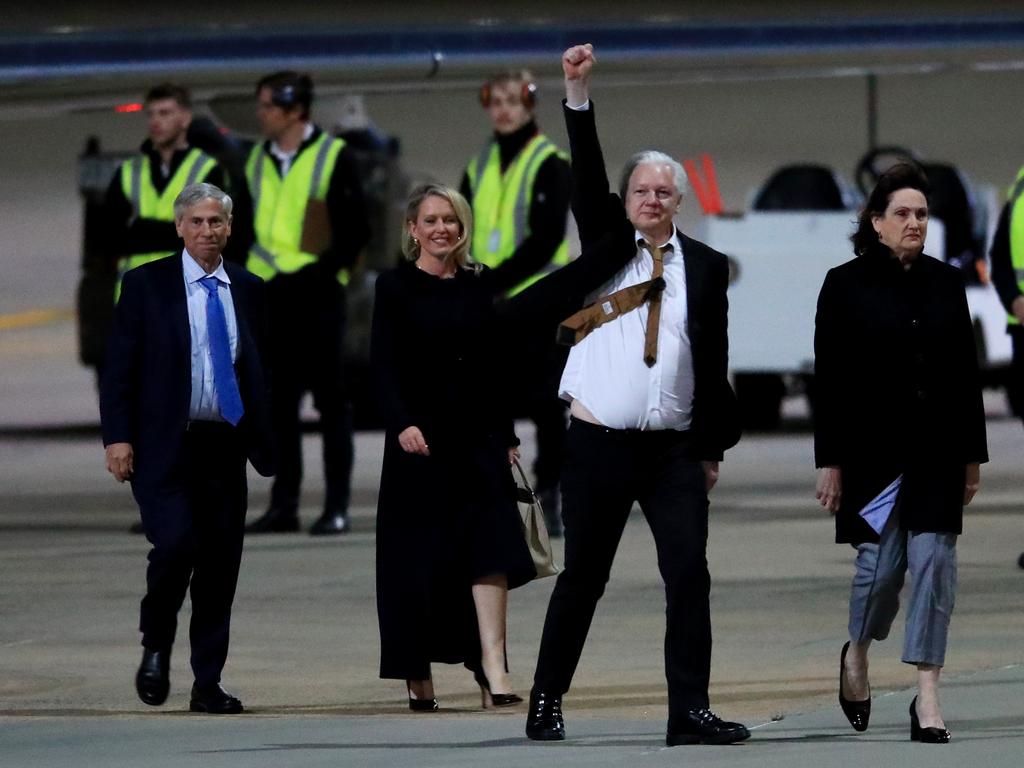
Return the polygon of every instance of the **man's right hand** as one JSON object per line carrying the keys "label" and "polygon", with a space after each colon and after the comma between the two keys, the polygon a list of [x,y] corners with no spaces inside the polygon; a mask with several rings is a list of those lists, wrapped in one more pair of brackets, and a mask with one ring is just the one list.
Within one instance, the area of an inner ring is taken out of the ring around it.
{"label": "man's right hand", "polygon": [[585,104],[589,98],[589,80],[591,71],[596,60],[593,53],[593,46],[589,44],[573,46],[566,50],[562,57],[562,63],[565,81],[567,103],[571,107],[579,107]]}
{"label": "man's right hand", "polygon": [[133,449],[131,443],[121,442],[106,446],[106,464],[108,472],[114,475],[115,479],[121,483],[130,478],[133,472]]}

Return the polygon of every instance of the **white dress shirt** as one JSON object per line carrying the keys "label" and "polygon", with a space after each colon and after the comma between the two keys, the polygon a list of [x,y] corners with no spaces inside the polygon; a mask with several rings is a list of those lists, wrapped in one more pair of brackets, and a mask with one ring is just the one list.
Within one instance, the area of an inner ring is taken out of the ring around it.
{"label": "white dress shirt", "polygon": [[[208,291],[199,281],[208,275],[189,253],[184,248],[182,258],[191,341],[191,391],[189,413],[190,420],[203,420],[222,421],[214,380],[214,371],[207,324],[207,311]],[[218,296],[223,307],[228,330],[232,361],[238,361],[238,329],[230,287],[230,278],[225,270],[223,259],[211,275],[218,279]]]}
{"label": "white dress shirt", "polygon": [[[298,152],[298,148],[289,152],[282,149],[276,141],[272,141],[269,146],[270,154],[280,163],[280,175],[283,179],[287,174]],[[307,123],[305,127],[302,142],[308,141],[314,132],[314,127],[312,123]]]}
{"label": "white dress shirt", "polygon": [[[688,332],[688,312],[683,250],[676,232],[665,244],[663,275],[666,285],[662,298],[656,363],[649,369],[643,359],[648,309],[647,303],[597,328],[571,349],[560,383],[559,396],[568,401],[578,400],[601,425],[616,429],[659,430],[663,429],[686,430],[690,425],[694,387],[692,354]],[[635,257],[590,298],[596,298],[651,279],[654,261],[647,249],[638,247]],[[643,236],[636,232],[638,243],[643,241]]]}

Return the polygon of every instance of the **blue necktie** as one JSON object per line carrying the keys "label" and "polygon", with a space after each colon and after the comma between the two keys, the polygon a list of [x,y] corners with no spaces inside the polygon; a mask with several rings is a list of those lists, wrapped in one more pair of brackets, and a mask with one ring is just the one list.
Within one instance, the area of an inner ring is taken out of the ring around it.
{"label": "blue necktie", "polygon": [[228,329],[223,307],[218,294],[218,279],[211,275],[199,280],[208,293],[206,311],[207,327],[214,374],[214,383],[222,417],[230,424],[237,425],[244,411],[233,366]]}

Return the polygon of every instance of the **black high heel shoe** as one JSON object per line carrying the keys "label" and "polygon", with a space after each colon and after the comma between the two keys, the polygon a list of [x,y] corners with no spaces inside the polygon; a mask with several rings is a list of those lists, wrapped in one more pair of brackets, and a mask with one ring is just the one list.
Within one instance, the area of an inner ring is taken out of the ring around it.
{"label": "black high heel shoe", "polygon": [[843,682],[845,666],[845,660],[850,643],[848,640],[842,648],[839,669],[839,692],[838,696],[841,709],[853,728],[860,733],[868,728],[871,708],[870,685],[868,692],[868,699],[861,701],[854,701],[846,699],[843,694]]}
{"label": "black high heel shoe", "polygon": [[911,727],[910,740],[923,743],[940,744],[950,743],[951,735],[949,731],[943,728],[931,727],[921,728],[916,709],[917,696],[915,696],[910,705],[909,711],[911,722]]}
{"label": "black high heel shoe", "polygon": [[439,705],[436,698],[424,699],[417,699],[412,697],[411,688],[407,685],[407,689],[409,709],[414,712],[433,712],[439,710]]}
{"label": "black high heel shoe", "polygon": [[475,680],[481,688],[482,703],[483,709],[493,708],[502,708],[514,706],[523,702],[523,698],[514,693],[492,693],[487,679],[482,670],[483,669],[473,670]]}

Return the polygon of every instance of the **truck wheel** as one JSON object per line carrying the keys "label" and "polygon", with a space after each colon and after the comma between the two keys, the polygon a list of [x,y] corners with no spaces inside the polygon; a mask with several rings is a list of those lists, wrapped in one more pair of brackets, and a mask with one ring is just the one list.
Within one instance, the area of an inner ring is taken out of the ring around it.
{"label": "truck wheel", "polygon": [[745,430],[764,431],[777,429],[780,422],[781,401],[786,388],[780,375],[773,374],[737,374],[734,379],[735,390],[739,405],[741,420]]}

